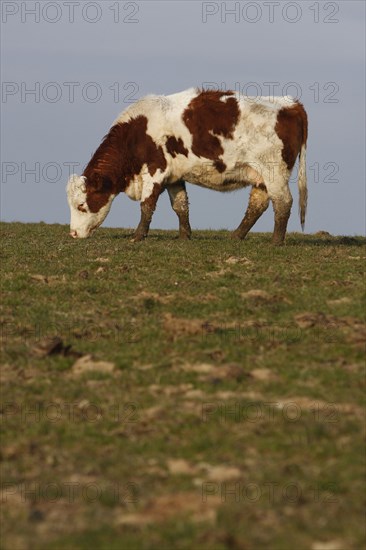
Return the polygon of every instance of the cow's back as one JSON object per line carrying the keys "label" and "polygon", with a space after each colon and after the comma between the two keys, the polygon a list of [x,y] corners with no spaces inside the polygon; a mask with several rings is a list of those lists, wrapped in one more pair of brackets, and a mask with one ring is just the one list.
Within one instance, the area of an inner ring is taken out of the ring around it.
{"label": "cow's back", "polygon": [[[147,117],[147,134],[152,138],[156,145],[163,148],[168,168],[166,172],[166,184],[182,178],[192,183],[219,190],[228,191],[245,185],[258,183],[258,173],[263,174],[273,162],[280,162],[283,143],[276,131],[276,126],[279,113],[284,109],[293,107],[296,103],[292,97],[249,97],[233,91],[216,91],[191,88],[185,91],[165,96],[159,95],[146,96],[130,106],[116,119],[115,123],[123,123],[140,116]],[[179,148],[169,148],[168,143],[179,144]],[[248,172],[248,166],[254,167],[257,173]]]}

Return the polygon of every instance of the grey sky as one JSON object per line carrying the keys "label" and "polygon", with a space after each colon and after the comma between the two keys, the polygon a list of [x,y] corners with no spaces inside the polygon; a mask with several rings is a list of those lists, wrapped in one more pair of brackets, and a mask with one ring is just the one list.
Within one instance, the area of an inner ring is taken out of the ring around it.
{"label": "grey sky", "polygon": [[[118,113],[128,106],[128,102],[149,93],[169,93],[209,83],[240,89],[243,93],[269,95],[271,82],[276,95],[300,93],[309,117],[308,166],[309,201],[306,232],[326,230],[334,234],[363,234],[365,230],[365,141],[364,120],[365,5],[363,1],[321,2],[222,2],[180,1],[94,2],[80,0],[72,7],[70,2],[2,2],[2,193],[1,218],[6,221],[69,223],[69,215],[65,191],[70,162],[80,163],[74,171],[80,173]],[[228,194],[216,193],[189,185],[192,228],[234,228],[240,221],[248,201],[248,189]],[[139,205],[122,195],[116,199],[104,225],[116,227],[134,227],[139,220]],[[165,193],[160,200],[151,227],[177,228],[177,221]],[[300,231],[297,207],[298,193],[295,177],[290,186],[295,202],[289,225],[289,231]],[[274,214],[269,209],[255,227],[255,231],[272,231]],[[36,94],[26,94],[28,89],[36,89]],[[74,22],[69,21],[73,10]],[[36,168],[36,174],[27,171]]]}

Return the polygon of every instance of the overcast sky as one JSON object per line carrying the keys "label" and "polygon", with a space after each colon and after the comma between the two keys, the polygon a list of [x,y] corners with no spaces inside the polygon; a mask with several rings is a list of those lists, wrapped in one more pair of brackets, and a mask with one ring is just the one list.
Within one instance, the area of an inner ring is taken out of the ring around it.
{"label": "overcast sky", "polygon": [[[361,1],[322,2],[306,1],[290,2],[154,1],[119,2],[115,0],[94,2],[80,1],[2,2],[2,104],[2,192],[1,217],[3,221],[70,223],[65,191],[70,165],[80,174],[118,113],[134,101],[149,93],[167,94],[195,86],[219,86],[238,90],[247,95],[294,95],[301,98],[309,115],[308,170],[309,201],[306,232],[324,230],[334,234],[365,234],[365,87],[365,3]],[[223,194],[188,185],[192,228],[233,229],[240,222],[248,201],[249,189]],[[115,201],[104,225],[114,227],[134,227],[139,219],[139,205],[121,194]],[[151,225],[155,228],[177,228],[177,219],[170,207],[168,196],[163,194]],[[300,231],[297,209],[298,193],[295,177],[290,185],[295,202],[288,230]],[[272,231],[274,214],[270,208],[255,226],[255,231]]]}

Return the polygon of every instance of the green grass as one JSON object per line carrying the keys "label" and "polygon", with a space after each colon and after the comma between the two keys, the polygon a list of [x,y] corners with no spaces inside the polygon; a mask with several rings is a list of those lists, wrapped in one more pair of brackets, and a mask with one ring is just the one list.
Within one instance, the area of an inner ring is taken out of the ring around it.
{"label": "green grass", "polygon": [[[272,248],[269,234],[250,234],[244,242],[233,241],[227,231],[196,231],[190,243],[177,240],[176,232],[154,231],[144,243],[131,243],[128,230],[100,229],[91,240],[75,241],[68,237],[67,227],[58,225],[1,223],[2,303],[0,313],[2,344],[2,522],[3,548],[46,549],[153,549],[157,548],[250,549],[359,549],[366,544],[363,519],[365,335],[364,237],[288,234],[285,247]],[[69,353],[37,357],[35,349],[45,337],[58,336],[71,351],[115,364],[114,372],[73,373],[76,357]]]}

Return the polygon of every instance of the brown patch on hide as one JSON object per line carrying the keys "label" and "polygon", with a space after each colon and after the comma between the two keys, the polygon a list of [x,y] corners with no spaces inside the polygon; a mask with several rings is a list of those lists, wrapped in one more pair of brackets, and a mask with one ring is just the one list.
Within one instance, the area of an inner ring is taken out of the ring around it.
{"label": "brown patch on hide", "polygon": [[184,145],[183,141],[180,137],[178,139],[173,136],[169,136],[166,142],[166,144],[167,152],[174,158],[179,154],[181,154],[187,157],[188,157],[188,150]]}
{"label": "brown patch on hide", "polygon": [[118,123],[112,127],[86,167],[83,174],[86,178],[87,203],[91,212],[98,212],[108,201],[111,195],[124,191],[132,179],[139,174],[145,163],[152,177],[159,169],[165,171],[167,164],[162,147],[157,145],[147,131],[148,119],[144,116],[139,116],[124,123]]}
{"label": "brown patch on hide", "polygon": [[222,160],[218,160],[214,162],[214,164],[216,169],[219,173],[223,173],[226,169],[226,165]]}
{"label": "brown patch on hide", "polygon": [[[233,139],[233,134],[239,118],[239,110],[238,103],[235,97],[229,97],[235,94],[230,91],[226,92],[220,91],[201,91],[189,104],[183,113],[183,120],[192,135],[192,152],[199,157],[203,157],[213,161],[217,170],[221,173],[227,168],[220,157],[225,152],[218,136],[228,139]],[[223,97],[227,97],[226,101],[222,100]]]}
{"label": "brown patch on hide", "polygon": [[302,145],[306,145],[308,128],[306,111],[301,103],[297,102],[294,106],[282,108],[278,113],[275,129],[276,133],[283,143],[282,157],[286,164],[288,169],[292,169],[300,152]]}
{"label": "brown patch on hide", "polygon": [[152,193],[151,194],[148,198],[144,200],[141,204],[152,210],[152,212],[155,210],[157,201],[159,196],[162,192],[164,190],[161,185],[157,184],[154,184]]}
{"label": "brown patch on hide", "polygon": [[256,188],[261,190],[267,193],[267,189],[265,184],[263,183],[261,183],[257,185],[256,184]]}

